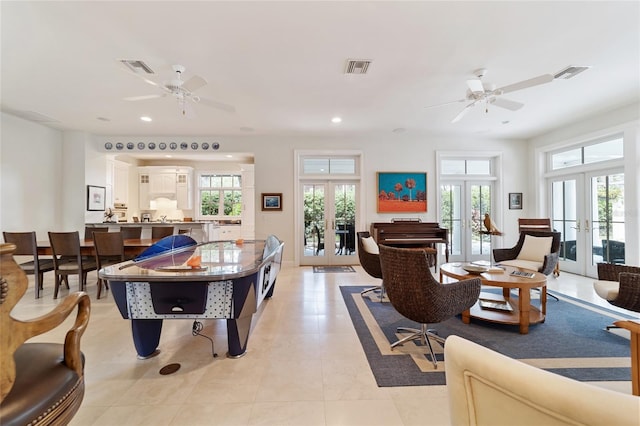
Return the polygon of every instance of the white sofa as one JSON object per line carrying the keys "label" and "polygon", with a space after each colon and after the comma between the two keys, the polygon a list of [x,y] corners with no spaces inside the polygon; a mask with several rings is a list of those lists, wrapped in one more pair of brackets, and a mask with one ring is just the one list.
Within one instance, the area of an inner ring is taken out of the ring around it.
{"label": "white sofa", "polygon": [[533,426],[552,425],[569,425],[638,426],[640,422],[640,397],[613,391],[570,379],[520,362],[457,336],[451,336],[446,339],[445,348],[446,377],[452,425],[509,425],[529,425]]}

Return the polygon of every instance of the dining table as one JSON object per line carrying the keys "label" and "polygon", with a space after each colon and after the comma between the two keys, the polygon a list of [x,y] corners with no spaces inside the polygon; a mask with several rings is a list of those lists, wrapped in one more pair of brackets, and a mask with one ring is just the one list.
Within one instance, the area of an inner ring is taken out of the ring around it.
{"label": "dining table", "polygon": [[[160,239],[124,239],[124,253],[126,258],[131,258],[136,256],[159,240]],[[95,250],[94,241],[91,239],[80,239],[80,245],[81,255],[86,256],[95,256]],[[38,255],[54,255],[51,246],[50,241],[46,240],[37,241],[37,247]]]}

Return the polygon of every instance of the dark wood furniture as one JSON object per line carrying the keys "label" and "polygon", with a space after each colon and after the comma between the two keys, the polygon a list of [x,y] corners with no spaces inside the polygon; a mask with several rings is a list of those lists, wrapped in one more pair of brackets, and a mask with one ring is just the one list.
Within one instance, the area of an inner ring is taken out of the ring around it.
{"label": "dark wood furniture", "polygon": [[[95,257],[98,270],[106,266],[122,262],[125,260],[123,236],[121,232],[94,233]],[[97,299],[100,299],[103,285],[108,291],[108,282],[98,277],[97,286],[98,286],[97,295]]]}
{"label": "dark wood furniture", "polygon": [[48,232],[53,254],[55,280],[54,295],[54,299],[57,298],[60,285],[63,281],[68,289],[68,275],[78,275],[79,281],[79,290],[83,292],[86,288],[87,273],[91,271],[96,270],[97,266],[94,257],[83,256],[81,252],[79,234],[77,230],[72,232]]}
{"label": "dark wood furniture", "polygon": [[494,249],[493,254],[494,260],[499,263],[504,261],[516,259],[523,247],[526,235],[529,235],[535,237],[552,237],[552,242],[549,254],[545,255],[542,266],[537,271],[545,275],[549,275],[554,271],[559,259],[560,250],[561,234],[560,232],[546,231],[522,231],[518,241],[514,247],[506,248]]}
{"label": "dark wood furniture", "polygon": [[[90,300],[85,292],[77,292],[69,295],[50,312],[34,319],[22,320],[11,317],[10,312],[24,295],[28,285],[27,277],[14,260],[12,255],[16,247],[14,244],[1,244],[0,249],[0,354],[0,421],[3,426],[16,425],[63,425],[68,424],[80,407],[85,392],[84,375],[84,358],[80,350],[81,337],[86,329],[90,314]],[[75,321],[67,332],[63,343],[24,343],[29,339],[52,330],[62,324],[72,313],[77,310]]]}
{"label": "dark wood furniture", "polygon": [[[129,259],[134,257],[141,253],[145,249],[149,247],[159,240],[151,239],[124,239],[124,245],[125,257]],[[95,256],[95,246],[93,240],[80,240],[80,249],[83,256]],[[49,241],[37,241],[38,255],[51,255],[53,252]]]}
{"label": "dark wood furniture", "polygon": [[85,226],[84,237],[85,240],[92,240],[93,238],[93,234],[96,232],[109,232],[109,228],[107,226],[103,227],[95,226]]}
{"label": "dark wood furniture", "polygon": [[437,257],[437,251],[434,244],[444,244],[445,248],[445,258],[447,263],[449,259],[448,229],[442,227],[436,222],[429,222],[397,221],[395,222],[380,222],[372,223],[370,227],[370,233],[379,245],[384,245],[402,248],[428,248],[431,255],[432,266],[436,265]]}
{"label": "dark wood furniture", "polygon": [[173,235],[174,231],[174,227],[172,226],[152,226],[152,239],[159,239],[168,236]]}
{"label": "dark wood furniture", "polygon": [[37,248],[36,233],[32,231],[30,232],[3,232],[5,243],[11,243],[16,245],[16,249],[13,255],[26,256],[31,256],[33,259],[19,264],[19,265],[25,273],[34,275],[35,287],[35,299],[39,298],[43,286],[44,272],[53,271],[54,267],[53,259],[49,258],[41,258],[38,253]]}

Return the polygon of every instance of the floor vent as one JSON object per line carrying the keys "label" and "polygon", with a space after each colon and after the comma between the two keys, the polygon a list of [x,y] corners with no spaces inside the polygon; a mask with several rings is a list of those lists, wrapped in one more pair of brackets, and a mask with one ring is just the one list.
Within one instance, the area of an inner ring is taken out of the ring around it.
{"label": "floor vent", "polygon": [[355,60],[351,59],[347,61],[345,69],[345,74],[366,74],[367,71],[372,61],[370,60]]}

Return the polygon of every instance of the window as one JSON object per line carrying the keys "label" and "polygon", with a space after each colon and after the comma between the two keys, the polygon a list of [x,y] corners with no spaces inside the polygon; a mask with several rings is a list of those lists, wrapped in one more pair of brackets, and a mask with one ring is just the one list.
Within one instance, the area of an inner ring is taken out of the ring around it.
{"label": "window", "polygon": [[241,216],[242,210],[242,197],[241,176],[232,174],[201,174],[199,178],[199,209],[200,217],[205,218],[236,217]]}
{"label": "window", "polygon": [[441,175],[482,175],[487,176],[491,174],[491,160],[489,159],[466,160],[462,159],[443,159],[441,162]]}
{"label": "window", "polygon": [[302,166],[303,174],[307,175],[311,174],[330,175],[354,175],[356,172],[356,159],[352,157],[345,158],[337,157],[306,157],[302,159]]}
{"label": "window", "polygon": [[620,135],[603,141],[598,142],[554,152],[550,154],[551,170],[555,170],[582,165],[622,158],[623,156],[623,139]]}

